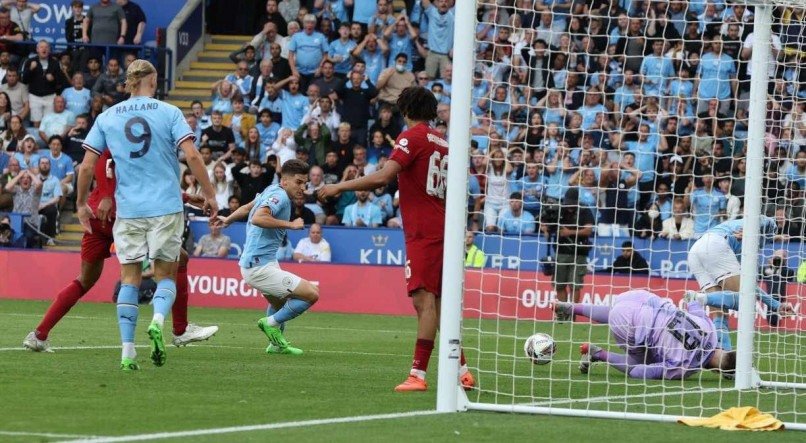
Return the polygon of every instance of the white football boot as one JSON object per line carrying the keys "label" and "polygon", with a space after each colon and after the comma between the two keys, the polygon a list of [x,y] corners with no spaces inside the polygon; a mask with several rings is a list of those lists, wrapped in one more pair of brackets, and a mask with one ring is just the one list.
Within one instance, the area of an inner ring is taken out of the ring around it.
{"label": "white football boot", "polygon": [[184,346],[190,343],[207,340],[218,332],[219,328],[218,326],[210,326],[204,327],[193,324],[188,324],[184,333],[178,336],[174,336],[173,345],[177,347]]}

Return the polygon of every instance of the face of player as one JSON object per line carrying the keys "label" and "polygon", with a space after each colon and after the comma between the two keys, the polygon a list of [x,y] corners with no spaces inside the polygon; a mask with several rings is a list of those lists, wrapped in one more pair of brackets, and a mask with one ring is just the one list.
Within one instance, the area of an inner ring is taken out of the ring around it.
{"label": "face of player", "polygon": [[282,187],[287,193],[290,199],[293,200],[304,198],[304,192],[308,179],[307,175],[301,174],[297,174],[290,176],[284,176],[281,180]]}

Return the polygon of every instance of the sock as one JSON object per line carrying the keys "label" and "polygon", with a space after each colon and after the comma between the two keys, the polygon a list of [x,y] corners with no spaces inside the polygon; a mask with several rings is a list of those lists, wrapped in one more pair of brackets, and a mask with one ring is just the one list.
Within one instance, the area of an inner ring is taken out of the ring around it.
{"label": "sock", "polygon": [[[270,318],[279,311],[274,306],[270,304],[266,312],[266,316]],[[279,327],[282,333],[283,331],[284,333],[285,323],[280,323],[279,326],[275,326],[275,327]]]}
{"label": "sock", "polygon": [[276,313],[269,316],[269,324],[275,327],[279,327],[286,322],[291,320],[299,316],[312,306],[312,304],[300,299],[291,298],[286,300],[286,302],[281,309],[279,309]]}
{"label": "sock", "polygon": [[122,354],[122,358],[135,358],[131,355],[134,351],[134,336],[139,310],[138,304],[139,292],[138,288],[132,285],[126,284],[122,284],[118,296],[117,313],[121,340],[123,345]]}
{"label": "sock", "polygon": [[596,306],[588,304],[581,304],[575,303],[573,306],[573,315],[582,315],[598,323],[607,324],[608,322],[610,307],[606,306]]}
{"label": "sock", "polygon": [[175,337],[184,334],[188,323],[187,319],[188,305],[188,286],[187,265],[180,265],[177,270],[176,291],[176,298],[171,309],[172,317],[173,333]]}
{"label": "sock", "polygon": [[39,340],[46,340],[50,331],[70,310],[87,291],[81,285],[78,280],[74,280],[67,286],[61,290],[54,301],[48,309],[40,323],[36,328],[35,334]]}
{"label": "sock", "polygon": [[413,362],[410,374],[414,375],[420,378],[424,379],[428,366],[431,354],[434,347],[434,341],[425,339],[417,339],[415,347]]}
{"label": "sock", "polygon": [[157,322],[161,328],[163,325],[165,316],[170,311],[176,297],[176,284],[172,279],[166,278],[157,283],[157,289],[154,294],[152,301],[154,312],[152,322]]}
{"label": "sock", "polygon": [[127,342],[122,344],[122,358],[136,359],[136,351],[135,346],[133,342]]}
{"label": "sock", "polygon": [[713,321],[717,334],[718,344],[723,350],[728,351],[732,351],[732,344],[730,335],[729,331],[728,320],[726,315],[718,315],[714,317]]}

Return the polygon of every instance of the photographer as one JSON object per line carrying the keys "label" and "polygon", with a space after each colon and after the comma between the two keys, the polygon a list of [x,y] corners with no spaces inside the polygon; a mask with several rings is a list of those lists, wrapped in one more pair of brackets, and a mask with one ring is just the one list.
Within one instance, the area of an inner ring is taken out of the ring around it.
{"label": "photographer", "polygon": [[14,242],[15,237],[15,233],[11,226],[10,220],[8,216],[3,216],[0,220],[0,248],[7,247],[21,247]]}
{"label": "photographer", "polygon": [[[594,217],[590,209],[579,205],[577,188],[571,188],[565,194],[554,221],[546,220],[541,225],[541,231],[549,238],[554,235],[556,239],[554,246],[556,253],[556,262],[553,282],[556,290],[558,301],[566,301],[579,302],[584,276],[587,272],[587,258],[591,249],[590,238],[593,234]],[[555,320],[560,321],[572,321],[572,317],[562,312],[555,312]],[[573,294],[573,298],[569,300],[569,289]]]}
{"label": "photographer", "polygon": [[[767,292],[769,294],[779,302],[787,302],[787,283],[795,281],[795,271],[786,266],[787,258],[787,251],[783,249],[778,249],[769,260],[767,265],[763,267],[761,278]],[[769,325],[774,327],[778,325],[779,315],[769,309],[767,313],[767,318]]]}

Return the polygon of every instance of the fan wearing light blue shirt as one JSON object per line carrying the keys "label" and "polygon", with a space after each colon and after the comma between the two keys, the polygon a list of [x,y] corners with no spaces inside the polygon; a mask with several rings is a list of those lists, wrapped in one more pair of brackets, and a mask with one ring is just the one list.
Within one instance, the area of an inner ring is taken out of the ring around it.
{"label": "fan wearing light blue shirt", "polygon": [[499,215],[497,222],[497,227],[502,234],[533,234],[536,228],[535,219],[531,213],[523,210],[523,198],[521,192],[515,192],[510,195],[509,208],[504,209]]}
{"label": "fan wearing light blue shirt", "polygon": [[[66,100],[66,109],[73,113],[74,117],[82,114],[89,113],[92,94],[90,90],[84,87],[84,75],[80,72],[73,74],[72,83],[73,86],[62,91],[61,96]],[[69,123],[72,124],[73,120]]]}
{"label": "fan wearing light blue shirt", "polygon": [[641,63],[640,73],[643,77],[643,94],[649,96],[660,97],[662,93],[666,88],[667,82],[674,77],[675,71],[671,59],[663,54],[664,42],[660,39],[656,39],[653,43],[653,53],[645,57]]}
{"label": "fan wearing light blue shirt", "polygon": [[358,44],[350,38],[350,29],[348,23],[342,22],[338,30],[339,38],[329,43],[328,50],[328,59],[334,63],[334,70],[337,75],[344,76],[349,73],[352,68],[353,64],[351,53]]}
{"label": "fan wearing light blue shirt", "polygon": [[441,72],[444,65],[450,63],[449,54],[454,45],[453,43],[455,19],[455,12],[454,8],[449,7],[447,0],[421,0],[424,11],[424,15],[428,20],[428,31],[427,40],[429,53],[426,57],[425,70],[428,74],[430,78],[435,78]]}
{"label": "fan wearing light blue shirt", "polygon": [[316,22],[316,17],[311,14],[306,14],[303,19],[303,29],[292,36],[288,46],[289,55],[288,59],[293,75],[300,76],[312,77],[319,68],[321,63],[328,51],[328,42],[326,36],[315,30]]}
{"label": "fan wearing light blue shirt", "polygon": [[288,90],[280,89],[281,104],[280,102],[282,119],[281,126],[284,128],[289,128],[295,131],[301,124],[302,120],[306,113],[309,103],[309,99],[299,91],[300,86],[300,82],[296,77],[292,76],[278,83],[277,86],[279,87],[286,82],[288,83]]}
{"label": "fan wearing light blue shirt", "polygon": [[[727,208],[727,199],[725,195],[713,186],[713,175],[707,174],[702,177],[703,186],[692,190],[684,196],[684,200],[690,203],[692,216],[694,220],[694,228],[695,234],[700,235],[717,225],[719,213]],[[689,188],[693,188],[694,181],[692,180]]]}
{"label": "fan wearing light blue shirt", "polygon": [[356,191],[355,194],[357,199],[356,203],[351,204],[344,209],[344,214],[342,222],[345,226],[354,227],[377,227],[381,225],[382,221],[382,213],[378,206],[373,204],[369,200],[369,191]]}
{"label": "fan wearing light blue shirt", "polygon": [[388,53],[387,66],[394,66],[397,55],[401,53],[406,54],[407,58],[406,70],[411,71],[413,67],[412,59],[415,49],[414,41],[417,37],[417,32],[411,25],[407,16],[403,15],[397,21],[393,27],[387,28],[384,32],[383,37],[387,42],[389,49]]}
{"label": "fan wearing light blue shirt", "polygon": [[194,136],[181,111],[175,106],[152,98],[157,90],[157,69],[146,60],[134,60],[126,70],[126,86],[131,98],[108,108],[98,116],[83,145],[86,151],[79,173],[77,189],[77,211],[79,220],[87,232],[91,232],[90,219],[96,217],[86,203],[96,164],[100,155],[109,149],[115,164],[116,188],[116,219],[113,232],[118,258],[121,264],[121,288],[118,295],[117,310],[122,346],[121,370],[128,371],[139,369],[134,342],[134,334],[139,313],[138,300],[143,260],[151,259],[158,287],[152,299],[154,313],[148,332],[151,342],[151,360],[157,367],[166,364],[166,355],[162,329],[165,317],[171,309],[176,295],[175,272],[180,253],[184,226],[183,204],[179,184],[178,147],[184,152],[187,164],[201,187],[205,200],[204,208],[209,210],[213,218],[217,213],[216,193],[209,180],[207,170],[193,142]]}
{"label": "fan wearing light blue shirt", "polygon": [[366,68],[365,73],[371,83],[376,84],[381,72],[386,68],[386,54],[390,51],[384,39],[379,39],[373,34],[367,34],[363,40],[353,49],[352,54],[354,58],[363,60]]}
{"label": "fan wearing light blue shirt", "polygon": [[280,268],[278,261],[278,252],[287,241],[286,229],[300,230],[305,226],[301,218],[290,220],[292,213],[292,200],[303,199],[310,168],[306,163],[296,159],[291,159],[282,164],[280,183],[268,187],[255,197],[253,201],[239,208],[226,218],[219,218],[220,223],[225,227],[236,221],[247,218],[246,229],[246,240],[239,264],[241,275],[248,284],[263,294],[270,304],[265,316],[258,321],[258,326],[268,339],[270,343],[265,353],[272,354],[301,355],[303,351],[299,348],[291,347],[283,334],[285,323],[297,317],[309,309],[319,298],[318,287],[294,274]]}
{"label": "fan wearing light blue shirt", "polygon": [[720,36],[715,36],[711,45],[712,50],[704,54],[701,59],[697,74],[699,79],[699,84],[697,94],[699,100],[698,107],[698,113],[707,107],[707,103],[709,99],[716,98],[723,102],[719,109],[724,111],[726,106],[730,105],[729,98],[734,97],[738,86],[738,81],[736,77],[736,70],[735,61],[729,56],[722,53],[722,41]]}

